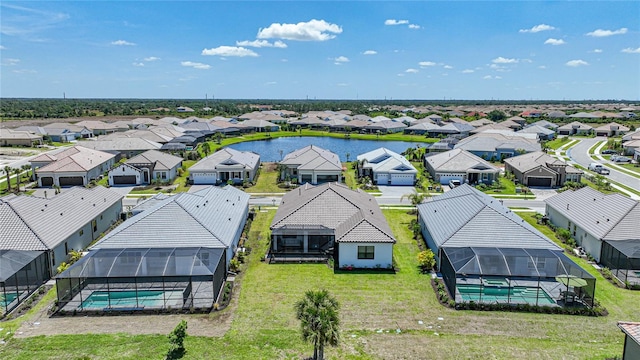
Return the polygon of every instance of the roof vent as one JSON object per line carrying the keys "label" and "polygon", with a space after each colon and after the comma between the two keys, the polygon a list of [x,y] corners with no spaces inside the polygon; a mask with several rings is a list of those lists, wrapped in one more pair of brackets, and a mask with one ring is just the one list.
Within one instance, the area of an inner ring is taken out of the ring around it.
{"label": "roof vent", "polygon": [[569,204],[567,204],[567,210],[569,210]]}
{"label": "roof vent", "polygon": [[60,215],[63,216],[63,213],[61,211]]}

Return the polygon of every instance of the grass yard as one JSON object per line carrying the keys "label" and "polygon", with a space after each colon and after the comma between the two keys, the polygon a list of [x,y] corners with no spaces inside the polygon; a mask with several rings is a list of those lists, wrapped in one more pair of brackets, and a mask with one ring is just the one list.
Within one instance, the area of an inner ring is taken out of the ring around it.
{"label": "grass yard", "polygon": [[511,180],[510,180],[503,176],[499,176],[498,180],[502,186],[502,189],[489,189],[485,191],[485,193],[490,194],[516,195],[516,187],[515,183]]}
{"label": "grass yard", "polygon": [[[637,166],[639,165],[628,163],[624,163],[626,164],[617,164],[620,166],[624,168],[629,171],[636,173],[636,174],[640,175],[640,166]],[[636,176],[638,175],[633,175]]]}
{"label": "grass yard", "polygon": [[286,189],[279,188],[277,184],[278,174],[275,163],[270,163],[266,162],[261,164],[260,168],[260,172],[258,176],[257,180],[254,185],[244,190],[250,193],[283,193],[287,191]]}
{"label": "grass yard", "polygon": [[[341,303],[341,344],[336,348],[326,348],[326,359],[401,359],[418,358],[441,359],[600,359],[621,355],[624,337],[615,325],[618,320],[640,321],[640,293],[616,288],[603,279],[593,268],[580,259],[575,260],[598,278],[596,296],[610,312],[610,316],[597,318],[575,316],[500,312],[456,311],[438,305],[426,275],[418,274],[416,258],[418,249],[407,227],[413,217],[404,210],[382,210],[398,240],[394,250],[394,258],[399,270],[396,274],[353,272],[335,273],[324,264],[287,264],[271,265],[258,261],[266,252],[269,240],[269,225],[276,212],[272,210],[258,213],[249,234],[248,246],[252,248],[248,263],[242,270],[236,290],[239,294],[238,305],[234,313],[231,329],[222,338],[188,337],[185,343],[187,351],[185,359],[215,358],[220,359],[298,359],[312,355],[312,346],[301,341],[293,306],[307,289],[327,288]],[[0,347],[0,358],[5,359],[133,359],[162,357],[168,347],[167,336],[117,334],[113,335],[72,335],[9,339],[6,345]]]}
{"label": "grass yard", "polygon": [[564,145],[568,144],[574,140],[571,140],[567,137],[560,137],[562,138],[557,138],[553,140],[549,141],[545,143],[547,147],[554,150],[558,149]]}

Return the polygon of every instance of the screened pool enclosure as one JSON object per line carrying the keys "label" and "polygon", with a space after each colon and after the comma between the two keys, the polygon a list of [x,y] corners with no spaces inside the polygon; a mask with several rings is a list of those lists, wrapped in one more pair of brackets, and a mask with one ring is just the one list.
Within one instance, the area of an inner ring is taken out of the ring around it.
{"label": "screened pool enclosure", "polygon": [[635,239],[631,240],[622,240],[604,241],[602,245],[600,263],[604,266],[609,268],[613,274],[620,280],[631,285],[640,286],[640,240]]}
{"label": "screened pool enclosure", "polygon": [[525,304],[543,306],[593,306],[595,293],[595,278],[572,261],[559,250],[539,249],[465,247],[461,248],[443,247],[441,251],[441,261],[440,270],[448,290],[457,303],[466,302],[486,303]]}
{"label": "screened pool enclosure", "polygon": [[226,278],[226,260],[225,249],[197,248],[138,248],[136,249],[98,249],[92,251],[68,269],[56,277],[57,290],[59,309],[65,312],[72,311],[110,311],[192,309],[210,309],[216,301]]}
{"label": "screened pool enclosure", "polygon": [[47,263],[48,261],[47,252],[41,251],[0,250],[0,318],[4,317],[6,314],[14,309],[45,282],[49,279],[49,273]]}

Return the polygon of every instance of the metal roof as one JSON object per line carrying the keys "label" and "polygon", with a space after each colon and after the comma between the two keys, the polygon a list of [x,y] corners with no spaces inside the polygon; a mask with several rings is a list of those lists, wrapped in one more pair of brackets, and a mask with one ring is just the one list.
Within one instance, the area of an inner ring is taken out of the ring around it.
{"label": "metal roof", "polygon": [[122,248],[133,247],[137,248],[182,247],[207,247],[211,248],[228,247],[233,243],[239,228],[245,219],[250,195],[231,186],[219,187],[211,186],[194,193],[181,193],[160,201],[155,206],[132,217],[119,226],[94,245],[92,249],[111,248]]}
{"label": "metal roof", "polygon": [[437,246],[466,247],[496,247],[533,249],[539,248],[556,250],[560,248],[552,241],[506,207],[498,200],[475,189],[467,184],[463,184],[418,206],[419,215]]}
{"label": "metal roof", "polygon": [[488,172],[497,173],[501,170],[490,163],[479,157],[463,149],[454,149],[449,151],[434,154],[426,157],[425,159],[429,167],[439,172],[465,172],[470,169],[477,170],[481,172]]}
{"label": "metal roof", "polygon": [[283,160],[279,163],[287,165],[298,165],[297,170],[335,170],[342,171],[342,165],[337,154],[314,145],[310,145],[299,149],[298,149],[285,155]]}
{"label": "metal roof", "polygon": [[383,147],[357,156],[357,161],[368,160],[362,167],[372,169],[372,171],[377,172],[402,173],[406,174],[417,173],[417,171],[410,161],[403,156]]}
{"label": "metal roof", "polygon": [[612,240],[633,239],[637,238],[640,233],[640,208],[639,202],[617,193],[606,195],[589,187],[585,187],[576,191],[570,190],[564,191],[545,200],[547,206],[552,208],[573,223],[598,239],[608,239],[611,233]]}
{"label": "metal roof", "polygon": [[521,136],[526,134],[518,134],[513,131],[511,135],[504,132],[499,133],[486,131],[471,136],[461,140],[455,147],[470,151],[480,151],[493,152],[497,149],[523,149],[528,152],[537,151],[541,150],[541,146],[537,141],[537,139],[531,139]]}

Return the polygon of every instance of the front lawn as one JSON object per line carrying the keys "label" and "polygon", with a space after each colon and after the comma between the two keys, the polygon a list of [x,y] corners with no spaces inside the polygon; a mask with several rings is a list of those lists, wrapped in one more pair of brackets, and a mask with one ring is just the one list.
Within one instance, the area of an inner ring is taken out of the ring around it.
{"label": "front lawn", "polygon": [[260,172],[254,185],[243,190],[250,193],[283,193],[287,191],[286,189],[279,188],[277,183],[278,177],[278,172],[276,168],[276,164],[274,163],[265,162],[260,165]]}
{"label": "front lawn", "polygon": [[545,142],[546,147],[550,148],[555,150],[560,148],[561,147],[566,144],[569,144],[570,140],[569,137],[561,137],[550,141]]}
{"label": "front lawn", "polygon": [[490,188],[485,191],[483,191],[487,194],[495,194],[512,195],[516,195],[516,187],[515,183],[511,180],[510,180],[503,176],[500,176],[498,179],[501,188],[500,189],[496,189]]}

